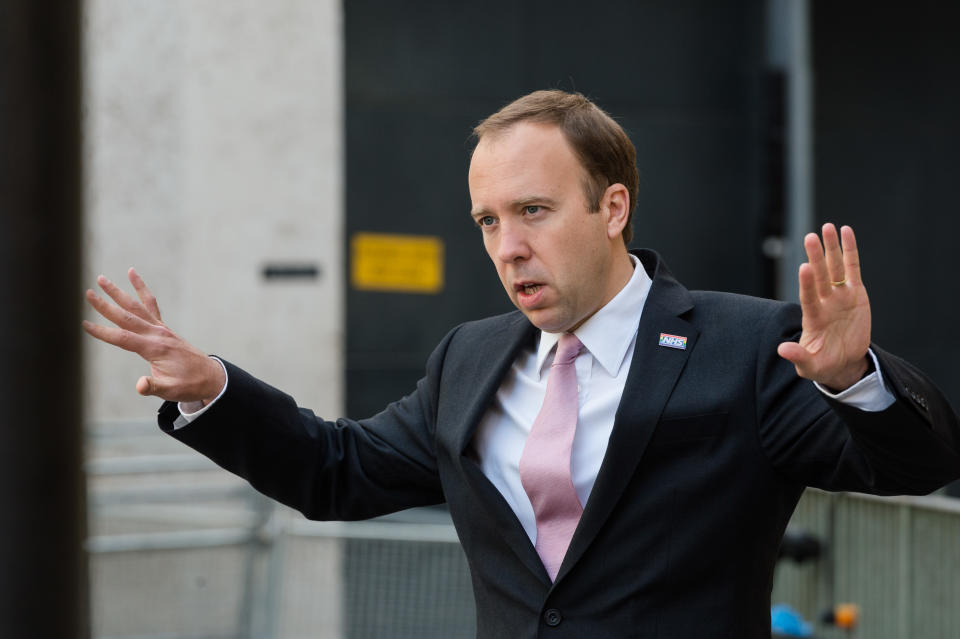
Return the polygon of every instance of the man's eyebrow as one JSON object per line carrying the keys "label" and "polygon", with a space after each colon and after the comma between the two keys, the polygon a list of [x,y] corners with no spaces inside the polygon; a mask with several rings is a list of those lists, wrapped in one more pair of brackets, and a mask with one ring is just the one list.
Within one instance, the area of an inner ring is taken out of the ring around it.
{"label": "man's eyebrow", "polygon": [[[514,209],[536,204],[542,204],[552,208],[557,206],[557,201],[547,196],[537,195],[529,195],[516,199],[510,203],[510,208]],[[470,211],[470,215],[474,218],[487,215],[492,213],[486,207],[479,206],[474,208]]]}
{"label": "man's eyebrow", "polygon": [[556,207],[557,204],[555,200],[546,196],[538,195],[530,195],[515,200],[510,204],[515,208],[537,204],[542,204],[552,208]]}

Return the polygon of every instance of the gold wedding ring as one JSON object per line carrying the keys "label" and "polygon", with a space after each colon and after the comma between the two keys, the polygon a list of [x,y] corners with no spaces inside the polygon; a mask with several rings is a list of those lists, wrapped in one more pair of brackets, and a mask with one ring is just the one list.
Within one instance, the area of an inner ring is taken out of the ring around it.
{"label": "gold wedding ring", "polygon": [[842,286],[847,282],[847,278],[843,278],[842,280],[838,281],[831,281],[830,284],[836,287]]}

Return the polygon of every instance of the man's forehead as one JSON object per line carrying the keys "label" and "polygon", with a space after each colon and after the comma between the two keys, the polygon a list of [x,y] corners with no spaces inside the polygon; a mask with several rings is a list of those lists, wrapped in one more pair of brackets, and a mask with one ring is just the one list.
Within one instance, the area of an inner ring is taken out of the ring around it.
{"label": "man's forehead", "polygon": [[520,122],[503,131],[485,135],[479,142],[471,157],[468,177],[472,181],[489,173],[504,169],[510,172],[524,172],[539,165],[553,169],[559,168],[561,164],[573,161],[580,169],[580,162],[561,130],[556,125],[531,122]]}

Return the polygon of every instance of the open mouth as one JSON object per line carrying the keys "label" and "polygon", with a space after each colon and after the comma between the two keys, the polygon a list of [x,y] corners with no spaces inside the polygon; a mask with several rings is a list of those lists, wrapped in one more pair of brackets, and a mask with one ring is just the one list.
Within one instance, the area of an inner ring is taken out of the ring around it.
{"label": "open mouth", "polygon": [[531,282],[523,282],[514,285],[514,287],[516,292],[523,295],[533,295],[540,291],[543,286],[541,283]]}

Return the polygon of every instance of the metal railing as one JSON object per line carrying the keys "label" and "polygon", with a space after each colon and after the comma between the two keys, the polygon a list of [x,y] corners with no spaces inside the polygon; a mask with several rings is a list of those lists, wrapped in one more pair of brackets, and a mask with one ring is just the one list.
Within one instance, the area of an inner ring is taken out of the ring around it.
{"label": "metal railing", "polygon": [[[857,494],[833,494],[811,489],[805,493],[793,517],[792,525],[807,530],[826,542],[825,556],[818,561],[797,565],[781,562],[775,580],[773,600],[787,602],[812,620],[836,602],[853,602],[861,608],[860,621],[854,635],[871,639],[954,639],[960,636],[960,500],[940,496],[883,498]],[[823,637],[850,637],[839,630],[818,632]]]}
{"label": "metal railing", "polygon": [[144,423],[91,425],[87,460],[91,533],[86,545],[90,558],[94,636],[99,639],[342,638],[381,637],[474,637],[474,609],[468,569],[448,515],[440,509],[423,509],[365,522],[311,522],[260,495],[249,486]]}
{"label": "metal railing", "polygon": [[[365,522],[311,522],[258,494],[243,482],[144,423],[90,428],[89,447],[90,556],[94,634],[97,639],[344,638],[465,638],[474,636],[474,607],[467,565],[448,515],[439,509],[423,509]],[[782,561],[776,572],[773,602],[786,601],[810,619],[834,603],[849,601],[861,606],[861,624],[855,635],[871,639],[942,639],[960,637],[960,500],[940,497],[883,498],[809,490],[802,498],[791,524],[820,536],[828,550],[819,561],[797,565]],[[846,636],[828,631],[818,634],[824,638]]]}

